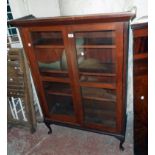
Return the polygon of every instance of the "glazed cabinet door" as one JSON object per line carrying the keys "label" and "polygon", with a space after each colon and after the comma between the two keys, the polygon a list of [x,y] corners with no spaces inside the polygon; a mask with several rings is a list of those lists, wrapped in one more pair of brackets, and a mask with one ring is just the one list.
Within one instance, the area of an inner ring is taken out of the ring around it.
{"label": "glazed cabinet door", "polygon": [[77,68],[76,72],[78,79],[78,87],[80,91],[81,96],[81,100],[83,111],[82,118],[83,116],[83,125],[89,128],[97,129],[107,131],[116,132],[120,132],[122,127],[121,125],[123,117],[122,89],[123,67],[123,24],[119,23],[112,23],[107,24],[101,24],[78,26],[73,26],[69,31],[68,38],[73,47],[72,46],[72,51],[74,51],[74,56],[76,59],[75,68]]}
{"label": "glazed cabinet door", "polygon": [[65,48],[64,41],[64,37],[63,39],[65,29],[62,27],[33,27],[22,31],[23,35],[27,32],[28,35],[22,36],[25,37],[27,43],[25,46],[27,49],[27,55],[29,59],[32,72],[35,81],[37,86],[38,86],[37,91],[41,101],[45,116],[45,118],[48,118],[54,121],[68,122],[73,123],[77,123],[76,114],[76,107],[73,95],[72,85],[72,81],[70,75],[70,70],[68,58],[69,56]]}

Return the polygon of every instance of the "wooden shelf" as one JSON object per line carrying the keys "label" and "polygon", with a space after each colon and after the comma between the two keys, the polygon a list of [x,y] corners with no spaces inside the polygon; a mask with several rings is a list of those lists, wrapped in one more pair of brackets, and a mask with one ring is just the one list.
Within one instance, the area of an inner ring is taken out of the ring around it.
{"label": "wooden shelf", "polygon": [[76,46],[76,48],[93,48],[91,49],[98,48],[109,48],[113,49],[116,48],[116,45],[85,45],[81,46]]}
{"label": "wooden shelf", "polygon": [[100,104],[102,103],[103,106],[104,102],[102,101],[108,102],[112,102],[110,103],[116,102],[116,92],[115,90],[111,90],[100,88],[83,87],[82,87],[81,89],[82,91],[82,95],[83,99],[89,100],[88,103],[92,100],[92,101]]}
{"label": "wooden shelf", "polygon": [[148,57],[148,53],[143,53],[139,54],[135,54],[134,56],[134,60],[145,59],[149,58]]}
{"label": "wooden shelf", "polygon": [[64,79],[69,78],[68,72],[67,71],[57,70],[43,69],[42,70],[41,68],[40,73],[43,77],[48,77],[52,78],[52,77]]}
{"label": "wooden shelf", "polygon": [[64,92],[61,91],[57,92],[59,91],[48,90],[47,93],[53,95],[67,96],[72,96],[72,94],[68,93],[64,91]]}
{"label": "wooden shelf", "polygon": [[59,49],[64,49],[64,46],[62,45],[36,45],[33,47],[38,48],[49,48],[52,49],[50,48],[55,49],[61,48]]}
{"label": "wooden shelf", "polygon": [[68,71],[61,70],[57,70],[45,69],[44,70],[43,68],[39,70],[42,72],[50,73],[63,74],[68,74]]}
{"label": "wooden shelf", "polygon": [[104,98],[92,96],[83,96],[83,99],[94,100],[100,101],[113,102],[117,102],[115,100],[111,99]]}
{"label": "wooden shelf", "polygon": [[114,89],[116,89],[116,85],[114,84],[101,83],[89,82],[80,82],[80,86],[86,87],[90,87],[101,88]]}
{"label": "wooden shelf", "polygon": [[103,76],[108,77],[106,76],[111,77],[116,77],[116,74],[108,73],[95,73],[91,72],[93,73],[87,72],[81,72],[78,74],[82,75],[95,76]]}
{"label": "wooden shelf", "polygon": [[86,67],[88,68],[82,67],[79,66],[79,69],[80,73],[89,74],[95,74],[93,75],[98,74],[102,75],[100,74],[110,75],[117,75],[115,74],[116,70],[116,63],[101,63],[99,64],[103,66],[103,68],[97,68],[99,67],[93,68],[92,69],[90,65],[90,68]]}
{"label": "wooden shelf", "polygon": [[42,81],[53,82],[59,82],[66,83],[70,83],[70,80],[67,78],[62,78],[54,77],[44,76],[40,76],[40,77]]}

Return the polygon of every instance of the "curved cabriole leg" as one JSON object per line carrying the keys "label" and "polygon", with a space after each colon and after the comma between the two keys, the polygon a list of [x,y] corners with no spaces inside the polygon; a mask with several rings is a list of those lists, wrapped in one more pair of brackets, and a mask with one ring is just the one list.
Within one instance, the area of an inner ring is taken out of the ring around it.
{"label": "curved cabriole leg", "polygon": [[125,139],[121,139],[120,142],[120,143],[119,147],[121,151],[124,151],[123,142],[124,144]]}
{"label": "curved cabriole leg", "polygon": [[48,134],[52,134],[52,129],[50,125],[52,124],[48,121],[46,120],[44,120],[44,122],[48,129],[49,129]]}

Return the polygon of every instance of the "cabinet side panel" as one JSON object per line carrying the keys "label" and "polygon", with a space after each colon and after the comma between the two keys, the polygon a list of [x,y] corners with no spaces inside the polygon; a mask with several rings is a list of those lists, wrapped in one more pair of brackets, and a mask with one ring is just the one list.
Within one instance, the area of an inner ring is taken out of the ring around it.
{"label": "cabinet side panel", "polygon": [[123,49],[124,47],[123,51],[124,49],[123,54],[123,61],[124,59],[123,66],[123,100],[122,98],[123,102],[123,118],[122,125],[123,125],[122,129],[122,133],[125,135],[126,126],[127,118],[126,112],[127,110],[127,92],[128,88],[127,87],[128,83],[127,85],[128,79],[128,61],[129,45],[129,22],[124,22],[124,27],[123,32],[124,30],[123,34],[124,32],[123,36],[124,40],[123,38]]}
{"label": "cabinet side panel", "polygon": [[[117,78],[116,76],[117,80],[116,82],[117,92],[117,110],[116,114],[117,120],[117,132],[122,134],[124,123],[124,116],[125,118],[124,114],[125,106],[123,100],[123,66],[125,65],[124,62],[124,44],[123,39],[124,41],[123,32],[124,24],[122,21],[120,24],[119,22],[116,28],[116,44],[117,48],[116,46],[117,62]],[[127,36],[126,37],[127,39]]]}

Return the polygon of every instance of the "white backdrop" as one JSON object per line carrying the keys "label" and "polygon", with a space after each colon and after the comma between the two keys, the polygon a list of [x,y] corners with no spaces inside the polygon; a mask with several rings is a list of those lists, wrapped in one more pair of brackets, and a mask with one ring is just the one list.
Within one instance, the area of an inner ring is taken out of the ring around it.
{"label": "white backdrop", "polygon": [[126,0],[60,0],[60,11],[62,15],[73,15],[90,14],[100,13],[117,12],[121,12],[123,10],[124,2]]}
{"label": "white backdrop", "polygon": [[148,7],[147,0],[9,0],[12,11],[14,18],[16,18],[24,16],[30,14],[32,14],[37,17],[48,17],[64,15],[74,15],[89,14],[100,13],[115,12],[119,12],[128,10],[135,6],[137,7],[137,18],[148,14]]}

